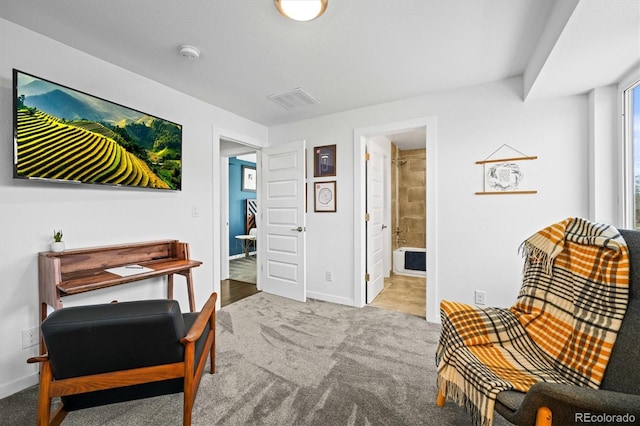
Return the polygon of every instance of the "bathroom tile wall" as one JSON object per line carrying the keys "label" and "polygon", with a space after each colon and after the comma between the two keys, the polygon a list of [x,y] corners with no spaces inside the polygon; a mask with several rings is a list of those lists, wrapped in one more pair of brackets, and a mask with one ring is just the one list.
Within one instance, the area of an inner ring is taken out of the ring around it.
{"label": "bathroom tile wall", "polygon": [[[399,217],[398,223],[401,230],[400,239],[407,242],[401,242],[400,246],[421,247],[426,247],[426,174],[426,149],[421,149],[398,151],[396,161],[397,177],[399,181],[397,198],[399,205],[398,211]],[[392,189],[396,186],[392,182]]]}

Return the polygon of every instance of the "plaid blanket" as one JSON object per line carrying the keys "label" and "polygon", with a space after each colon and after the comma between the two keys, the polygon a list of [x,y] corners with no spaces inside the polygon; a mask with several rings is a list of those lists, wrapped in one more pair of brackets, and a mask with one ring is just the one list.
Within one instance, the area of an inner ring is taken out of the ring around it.
{"label": "plaid blanket", "polygon": [[629,261],[626,243],[615,228],[577,218],[569,218],[538,232],[525,241],[520,248],[525,260],[522,286],[516,303],[510,309],[484,308],[447,301],[441,301],[442,330],[436,356],[438,371],[437,383],[440,392],[467,408],[475,425],[492,426],[495,397],[502,390],[516,390],[525,392],[538,380],[599,388],[627,305],[629,278]]}

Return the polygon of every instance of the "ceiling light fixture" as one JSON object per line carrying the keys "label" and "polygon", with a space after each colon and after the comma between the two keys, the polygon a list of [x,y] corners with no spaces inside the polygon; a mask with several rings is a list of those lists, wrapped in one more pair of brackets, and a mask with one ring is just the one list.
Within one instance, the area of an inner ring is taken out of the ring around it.
{"label": "ceiling light fixture", "polygon": [[193,46],[187,45],[181,45],[179,48],[179,52],[181,56],[191,59],[195,59],[199,58],[200,54],[200,50],[197,48]]}
{"label": "ceiling light fixture", "polygon": [[328,0],[274,0],[277,10],[285,17],[298,21],[310,21],[317,18],[323,14],[327,8]]}

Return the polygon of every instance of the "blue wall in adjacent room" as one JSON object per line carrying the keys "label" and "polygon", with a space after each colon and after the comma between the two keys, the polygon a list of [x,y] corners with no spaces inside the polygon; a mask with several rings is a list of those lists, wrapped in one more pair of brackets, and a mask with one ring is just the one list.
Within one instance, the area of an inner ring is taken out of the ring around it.
{"label": "blue wall in adjacent room", "polygon": [[229,160],[229,255],[231,256],[242,253],[242,248],[235,238],[236,235],[243,235],[247,232],[245,228],[246,212],[246,199],[256,199],[256,192],[252,191],[242,191],[242,166],[256,167],[255,163],[240,160],[232,156]]}

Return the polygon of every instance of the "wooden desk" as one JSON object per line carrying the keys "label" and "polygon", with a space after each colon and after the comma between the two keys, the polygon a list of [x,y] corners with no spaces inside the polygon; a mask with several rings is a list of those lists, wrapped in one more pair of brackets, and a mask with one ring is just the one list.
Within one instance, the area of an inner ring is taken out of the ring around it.
{"label": "wooden desk", "polygon": [[[167,298],[173,299],[173,274],[185,276],[191,313],[195,311],[191,268],[200,266],[202,262],[189,259],[189,244],[173,240],[158,241],[69,250],[62,252],[45,252],[39,253],[38,265],[39,269],[39,297],[42,321],[47,317],[47,304],[57,310],[62,307],[62,297],[161,276],[168,276]],[[136,264],[153,270],[123,277],[106,271],[106,269]]]}

